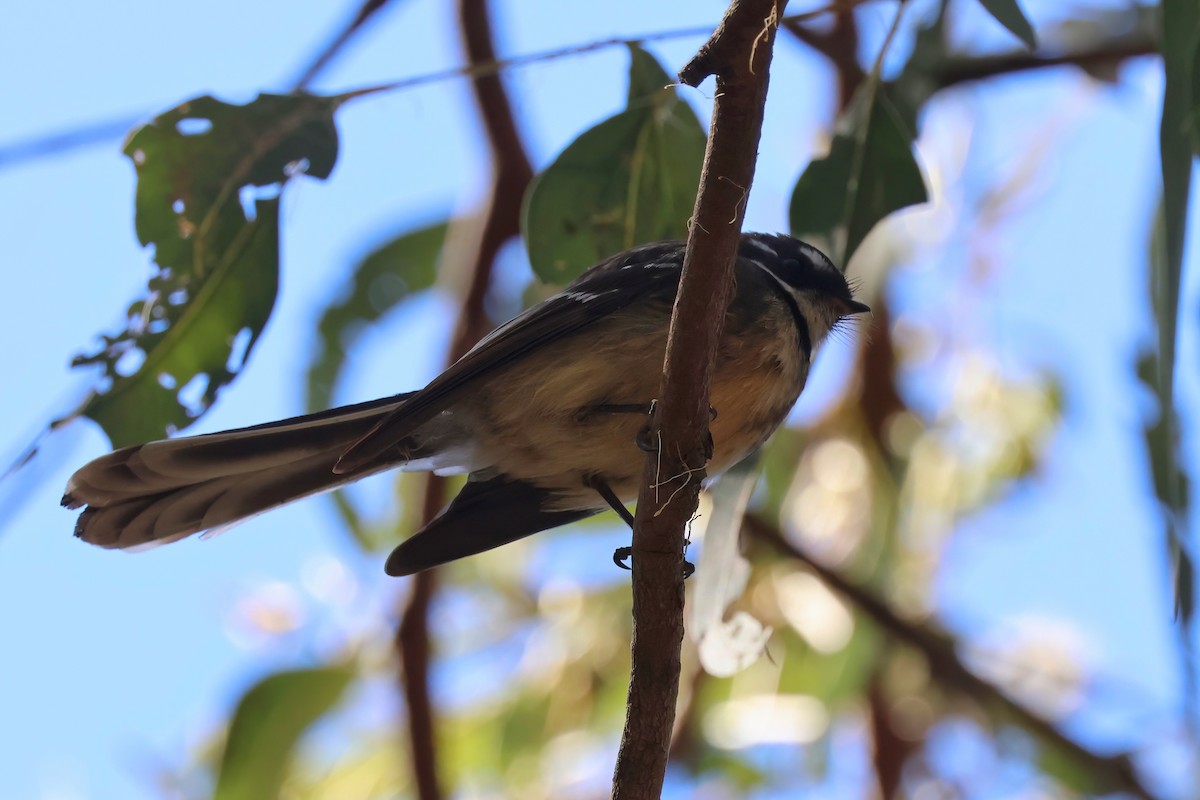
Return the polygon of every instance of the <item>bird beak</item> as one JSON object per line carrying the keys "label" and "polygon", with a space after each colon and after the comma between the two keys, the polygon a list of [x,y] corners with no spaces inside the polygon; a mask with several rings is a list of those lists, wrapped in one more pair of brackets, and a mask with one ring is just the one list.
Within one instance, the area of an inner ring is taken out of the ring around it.
{"label": "bird beak", "polygon": [[844,303],[845,312],[844,316],[863,313],[868,313],[871,311],[870,307],[863,303],[853,300],[851,300]]}

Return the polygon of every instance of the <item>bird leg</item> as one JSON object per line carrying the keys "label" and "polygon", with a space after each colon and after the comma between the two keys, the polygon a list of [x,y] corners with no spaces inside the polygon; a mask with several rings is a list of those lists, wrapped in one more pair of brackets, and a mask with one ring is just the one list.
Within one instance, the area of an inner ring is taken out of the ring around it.
{"label": "bird leg", "polygon": [[[587,475],[584,479],[584,484],[597,492],[600,496],[622,519],[633,530],[635,522],[634,517],[603,478],[596,475]],[[624,562],[632,557],[633,551],[632,547],[622,547],[614,549],[613,560],[618,567],[627,570],[632,569]],[[695,566],[689,562],[685,560],[683,566],[684,578],[690,577],[695,572]]]}

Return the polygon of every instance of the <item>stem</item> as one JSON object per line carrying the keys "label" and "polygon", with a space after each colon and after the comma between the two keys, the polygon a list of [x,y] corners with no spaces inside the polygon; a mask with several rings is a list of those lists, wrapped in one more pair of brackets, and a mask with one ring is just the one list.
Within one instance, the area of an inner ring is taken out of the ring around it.
{"label": "stem", "polygon": [[681,643],[683,638],[683,553],[685,528],[695,511],[707,456],[708,398],[724,316],[732,294],[732,274],[747,197],[753,178],[765,104],[770,60],[784,0],[734,0],[716,31],[678,75],[681,82],[695,87],[709,75],[717,77],[712,125],[667,344],[663,380],[651,430],[661,452],[648,455],[638,504],[633,542],[632,585],[634,624],[631,673],[625,725],[614,771],[613,799],[648,799],[661,797],[679,689]]}

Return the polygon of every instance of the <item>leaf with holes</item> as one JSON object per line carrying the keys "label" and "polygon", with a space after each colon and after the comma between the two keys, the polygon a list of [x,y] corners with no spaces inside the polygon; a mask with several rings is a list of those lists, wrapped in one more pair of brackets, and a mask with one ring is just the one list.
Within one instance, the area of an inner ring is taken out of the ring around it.
{"label": "leaf with holes", "polygon": [[536,179],[527,194],[522,223],[532,267],[543,282],[567,283],[588,267],[617,252],[640,243],[687,236],[687,221],[692,214],[706,143],[704,128],[692,110],[670,86],[672,80],[652,56],[632,44],[627,109],[584,132]]}
{"label": "leaf with holes", "polygon": [[789,215],[792,234],[809,241],[829,254],[844,269],[852,255],[872,228],[887,215],[909,206],[926,202],[927,194],[921,171],[912,153],[912,124],[915,114],[905,108],[893,94],[869,80],[862,88],[840,122],[828,155],[811,162],[796,184],[791,200]]}
{"label": "leaf with holes", "polygon": [[220,389],[237,375],[271,313],[279,284],[279,190],[290,177],[302,173],[326,179],[336,163],[338,140],[333,115],[340,100],[306,95],[284,96],[262,95],[244,107],[205,97],[190,100],[134,131],[124,147],[137,172],[136,229],[140,243],[152,248],[156,267],[143,298],[133,303],[126,314],[126,330],[104,338],[100,351],[75,358],[74,366],[99,366],[102,378],[80,412],[101,424],[115,447],[156,438],[189,425],[211,405]]}
{"label": "leaf with holes", "polygon": [[1016,0],[980,0],[980,3],[991,16],[1019,39],[1031,50],[1036,49],[1037,44],[1035,31],[1022,9]]}
{"label": "leaf with holes", "polygon": [[308,729],[337,705],[355,675],[348,667],[340,666],[279,672],[269,676],[254,685],[243,695],[231,720],[217,779],[214,800],[254,800],[279,797],[296,744]]}

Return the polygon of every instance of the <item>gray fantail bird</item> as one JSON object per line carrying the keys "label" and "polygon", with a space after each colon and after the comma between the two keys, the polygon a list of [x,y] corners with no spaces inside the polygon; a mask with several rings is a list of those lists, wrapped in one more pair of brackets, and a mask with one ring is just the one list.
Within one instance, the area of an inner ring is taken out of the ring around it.
{"label": "gray fantail bird", "polygon": [[[503,324],[420,391],[246,428],[125,447],[88,463],[70,478],[62,504],[71,509],[84,507],[74,533],[85,541],[107,548],[130,548],[174,541],[199,532],[227,527],[270,509],[390,469],[468,472],[468,482],[438,516],[393,551],[385,564],[389,575],[407,575],[614,508],[630,519],[622,503],[636,499],[645,457],[636,442],[660,385],[668,328],[684,259],[684,242],[671,241],[638,246],[598,263],[562,291]],[[821,252],[804,242],[782,235],[744,234],[734,271],[736,289],[726,316],[711,388],[712,476],[721,473],[764,443],[783,421],[804,387],[814,350],[841,319],[870,310],[852,297],[846,279]]]}

